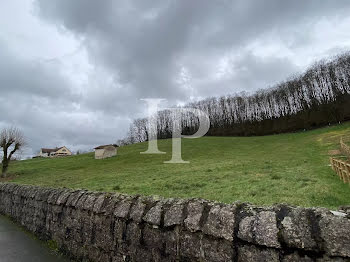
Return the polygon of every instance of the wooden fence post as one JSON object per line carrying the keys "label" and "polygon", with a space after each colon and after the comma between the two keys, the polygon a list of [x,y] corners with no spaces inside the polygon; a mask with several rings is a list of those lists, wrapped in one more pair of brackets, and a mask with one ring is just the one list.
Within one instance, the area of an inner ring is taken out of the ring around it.
{"label": "wooden fence post", "polygon": [[343,161],[330,157],[331,167],[343,182],[346,183],[350,184],[350,164],[347,163]]}
{"label": "wooden fence post", "polygon": [[341,180],[342,178],[342,170],[340,164],[341,163],[337,160],[336,159],[337,173],[340,178]]}
{"label": "wooden fence post", "polygon": [[342,176],[343,174],[342,178],[344,183],[347,183],[347,173],[348,175],[347,171],[348,172],[347,170],[346,163],[342,162]]}
{"label": "wooden fence post", "polygon": [[347,177],[347,181],[349,184],[350,186],[350,164],[346,164],[345,166],[347,173],[346,171]]}

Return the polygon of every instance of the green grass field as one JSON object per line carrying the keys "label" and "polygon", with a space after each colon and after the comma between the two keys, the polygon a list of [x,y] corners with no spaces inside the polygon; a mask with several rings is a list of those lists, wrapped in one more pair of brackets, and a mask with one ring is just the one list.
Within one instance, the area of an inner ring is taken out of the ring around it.
{"label": "green grass field", "polygon": [[159,195],[166,197],[198,197],[226,202],[232,202],[237,200],[266,205],[282,202],[302,206],[319,206],[334,208],[340,205],[350,204],[350,185],[343,183],[330,168],[328,151],[338,148],[339,138],[343,136],[345,141],[350,141],[350,123],[305,132],[258,137],[206,137],[198,139],[183,139],[183,159],[190,161],[190,164],[166,164],[162,162],[171,159],[171,140],[165,140],[159,141],[160,150],[168,152],[164,155],[145,155],[139,153],[146,150],[147,144],[143,143],[118,148],[118,156],[103,160],[95,160],[93,153],[64,158],[48,159],[36,159],[13,162],[8,172],[14,176],[12,182],[57,187],[83,188],[100,191],[116,191],[130,194]]}

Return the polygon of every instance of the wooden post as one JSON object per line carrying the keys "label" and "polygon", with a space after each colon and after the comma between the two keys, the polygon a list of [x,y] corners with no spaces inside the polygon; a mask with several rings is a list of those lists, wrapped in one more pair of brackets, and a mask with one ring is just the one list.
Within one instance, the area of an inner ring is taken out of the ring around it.
{"label": "wooden post", "polygon": [[347,183],[347,172],[346,163],[344,162],[342,162],[342,179],[344,183]]}
{"label": "wooden post", "polygon": [[343,180],[343,175],[341,162],[338,160],[337,159],[338,167],[338,174],[341,180]]}
{"label": "wooden post", "polygon": [[346,164],[347,177],[347,181],[350,186],[350,164]]}
{"label": "wooden post", "polygon": [[341,180],[342,178],[342,173],[340,164],[339,160],[336,160],[337,172],[337,173],[340,178]]}

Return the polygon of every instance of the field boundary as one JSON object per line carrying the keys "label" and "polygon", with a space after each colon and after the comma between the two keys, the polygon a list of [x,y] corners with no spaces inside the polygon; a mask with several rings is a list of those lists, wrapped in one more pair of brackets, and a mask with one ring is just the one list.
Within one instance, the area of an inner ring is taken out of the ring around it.
{"label": "field boundary", "polygon": [[337,174],[341,180],[345,183],[349,183],[350,185],[350,164],[344,161],[331,157],[330,160],[332,168]]}
{"label": "field boundary", "polygon": [[304,208],[281,204],[269,207],[257,206],[239,202],[227,204],[201,199],[169,199],[76,190],[52,188],[5,183],[0,185],[0,212],[11,217],[41,239],[53,241],[62,252],[79,261],[165,261],[169,262],[182,261],[197,261],[210,262],[233,261],[241,262],[266,261],[274,262],[287,261],[348,261],[350,257],[350,210],[344,207],[339,211],[333,211],[323,208]]}

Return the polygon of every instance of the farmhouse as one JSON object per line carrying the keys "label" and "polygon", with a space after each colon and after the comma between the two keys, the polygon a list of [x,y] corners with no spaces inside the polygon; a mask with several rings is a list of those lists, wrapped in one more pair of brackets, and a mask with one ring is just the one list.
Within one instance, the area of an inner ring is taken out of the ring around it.
{"label": "farmhouse", "polygon": [[95,148],[95,159],[102,159],[114,156],[117,154],[117,145],[113,145],[111,144],[109,145],[102,145]]}
{"label": "farmhouse", "polygon": [[72,154],[72,153],[69,149],[64,146],[63,147],[55,148],[54,149],[42,148],[41,149],[38,156],[41,157],[54,157],[67,156],[71,156]]}

